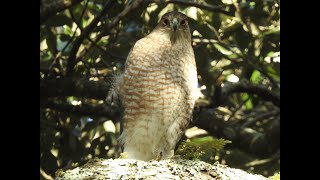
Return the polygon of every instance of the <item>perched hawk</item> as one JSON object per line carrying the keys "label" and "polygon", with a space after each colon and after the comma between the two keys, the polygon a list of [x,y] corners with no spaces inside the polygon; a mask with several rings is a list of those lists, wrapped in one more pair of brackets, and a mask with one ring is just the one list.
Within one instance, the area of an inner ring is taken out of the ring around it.
{"label": "perched hawk", "polygon": [[174,149],[176,144],[180,139],[187,127],[192,117],[192,113],[195,102],[197,98],[197,73],[194,54],[191,44],[191,35],[188,23],[187,16],[179,12],[170,12],[163,15],[159,23],[151,33],[145,37],[137,41],[129,53],[125,65],[125,71],[118,79],[116,84],[124,109],[124,127],[120,139],[124,146],[124,152],[126,152],[128,158],[143,160],[160,159],[167,159],[174,155]]}

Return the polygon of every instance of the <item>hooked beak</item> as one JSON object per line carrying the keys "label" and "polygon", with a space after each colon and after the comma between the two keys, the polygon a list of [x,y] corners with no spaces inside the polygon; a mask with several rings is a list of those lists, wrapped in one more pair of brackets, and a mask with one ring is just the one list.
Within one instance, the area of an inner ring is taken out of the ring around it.
{"label": "hooked beak", "polygon": [[174,31],[174,33],[177,29],[179,25],[178,21],[175,17],[172,22],[171,27]]}

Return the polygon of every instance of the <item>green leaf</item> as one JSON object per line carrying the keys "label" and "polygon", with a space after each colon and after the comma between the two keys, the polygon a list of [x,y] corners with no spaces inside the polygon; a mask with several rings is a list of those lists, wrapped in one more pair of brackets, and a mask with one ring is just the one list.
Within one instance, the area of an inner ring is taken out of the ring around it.
{"label": "green leaf", "polygon": [[278,27],[276,28],[274,28],[260,34],[258,37],[263,37],[269,35],[274,35],[272,34],[280,36],[280,28]]}
{"label": "green leaf", "polygon": [[261,77],[261,73],[259,71],[255,70],[254,70],[251,76],[250,81],[254,84],[259,84],[262,78]]}
{"label": "green leaf", "polygon": [[279,82],[280,82],[280,63],[276,62],[274,62],[269,64],[268,64],[267,68],[266,66],[267,74],[270,76],[275,80]]}
{"label": "green leaf", "polygon": [[[246,109],[250,110],[251,108],[252,110],[253,106],[252,100],[248,94],[247,93],[243,93],[241,96],[242,100],[245,101],[246,101],[244,105],[245,105]],[[248,99],[249,98],[251,99]]]}
{"label": "green leaf", "polygon": [[275,53],[274,51],[271,51],[267,53],[266,57],[273,57]]}
{"label": "green leaf", "polygon": [[230,51],[217,43],[215,43],[214,46],[216,48],[220,51],[219,52],[223,53],[221,54],[229,55],[233,54],[232,51]]}
{"label": "green leaf", "polygon": [[253,106],[252,99],[249,99],[245,104],[246,109],[250,110],[251,108],[252,110]]}
{"label": "green leaf", "polygon": [[276,173],[272,176],[271,175],[270,179],[275,180],[280,180],[280,172]]}

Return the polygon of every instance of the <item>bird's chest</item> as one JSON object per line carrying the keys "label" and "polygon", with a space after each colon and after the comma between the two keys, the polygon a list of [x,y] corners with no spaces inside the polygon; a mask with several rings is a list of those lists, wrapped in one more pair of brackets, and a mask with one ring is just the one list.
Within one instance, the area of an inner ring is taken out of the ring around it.
{"label": "bird's chest", "polygon": [[[129,107],[133,100],[139,109],[140,112],[142,109],[150,114],[154,114],[153,119],[163,118],[172,114],[171,109],[179,109],[179,105],[188,98],[192,93],[193,89],[196,89],[197,85],[196,81],[197,77],[193,51],[190,45],[185,47],[179,46],[171,46],[168,42],[162,41],[152,46],[146,44],[151,44],[150,39],[148,38],[142,40],[137,43],[134,50],[131,54],[130,60],[127,64],[126,71],[124,77],[124,89],[126,93],[125,102]],[[137,110],[130,110],[130,113]]]}

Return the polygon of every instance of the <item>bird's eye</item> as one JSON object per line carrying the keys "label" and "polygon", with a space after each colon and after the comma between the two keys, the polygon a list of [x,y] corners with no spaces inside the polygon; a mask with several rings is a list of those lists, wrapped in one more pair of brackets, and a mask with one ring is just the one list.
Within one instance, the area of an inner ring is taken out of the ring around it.
{"label": "bird's eye", "polygon": [[169,20],[168,19],[164,19],[163,24],[165,26],[167,26],[169,24]]}
{"label": "bird's eye", "polygon": [[187,22],[185,21],[187,20],[181,20],[180,25],[185,26]]}

